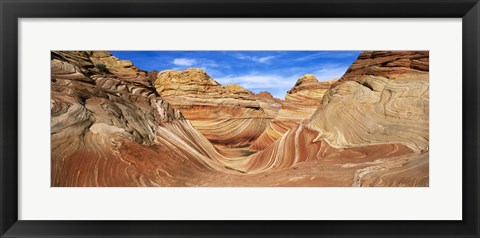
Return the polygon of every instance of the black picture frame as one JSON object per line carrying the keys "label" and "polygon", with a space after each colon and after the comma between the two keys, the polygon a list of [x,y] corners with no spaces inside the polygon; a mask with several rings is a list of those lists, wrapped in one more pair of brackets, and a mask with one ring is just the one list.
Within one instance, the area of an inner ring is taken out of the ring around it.
{"label": "black picture frame", "polygon": [[[301,0],[254,0],[196,0],[123,0],[115,1],[73,0],[69,1],[47,0],[0,0],[1,29],[0,132],[0,164],[1,168],[0,183],[0,237],[153,237],[258,237],[262,236],[279,237],[479,237],[479,145],[479,79],[480,5],[478,0]],[[18,220],[18,168],[17,164],[18,152],[18,55],[18,18],[72,18],[76,17],[114,18],[133,17],[213,17],[217,18],[238,17],[268,17],[351,18],[355,17],[388,18],[462,18],[463,84],[462,120],[463,152],[462,158],[463,164],[463,220],[459,221],[36,221]]]}

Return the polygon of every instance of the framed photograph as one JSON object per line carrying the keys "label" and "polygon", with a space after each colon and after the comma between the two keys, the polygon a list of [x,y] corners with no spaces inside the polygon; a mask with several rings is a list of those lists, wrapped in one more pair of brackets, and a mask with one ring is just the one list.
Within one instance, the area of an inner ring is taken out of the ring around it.
{"label": "framed photograph", "polygon": [[70,0],[6,1],[1,2],[0,154],[1,176],[0,237],[175,237],[179,236],[224,237],[479,237],[479,156],[478,152],[479,90],[479,40],[480,7],[478,0],[352,1],[345,0],[279,1],[179,1],[145,0],[106,1]]}

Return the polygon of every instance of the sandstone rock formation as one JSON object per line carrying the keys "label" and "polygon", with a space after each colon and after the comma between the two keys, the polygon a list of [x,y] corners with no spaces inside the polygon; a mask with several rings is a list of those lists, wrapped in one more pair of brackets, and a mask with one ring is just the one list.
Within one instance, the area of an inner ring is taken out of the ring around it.
{"label": "sandstone rock formation", "polygon": [[[429,99],[428,66],[428,52],[424,51],[415,52],[393,51],[389,52],[363,52],[340,80],[332,88],[323,99],[322,104],[312,117],[311,127],[323,134],[317,139],[326,138],[334,147],[346,147],[359,146],[367,144],[396,143],[402,143],[419,152],[428,152]],[[353,123],[358,124],[356,128],[351,127]]]}
{"label": "sandstone rock formation", "polygon": [[322,98],[325,93],[330,87],[332,83],[336,81],[335,79],[321,82],[319,82],[315,76],[311,74],[306,74],[297,80],[296,84],[287,93],[285,97],[285,101],[283,104],[282,109],[279,113],[278,117],[286,118],[303,119],[310,115],[316,110],[319,105]]}
{"label": "sandstone rock formation", "polygon": [[[181,113],[158,96],[155,88],[147,86],[142,82],[135,82],[139,74],[131,74],[129,79],[125,73],[119,74],[99,71],[94,62],[99,57],[99,53],[63,51],[61,52],[52,52],[51,71],[51,104],[52,186],[188,186],[187,178],[197,173],[212,170],[216,171],[229,170],[225,168],[229,161],[219,162],[223,158],[207,140],[185,119]],[[106,65],[119,65],[123,64],[111,61]]]}
{"label": "sandstone rock formation", "polygon": [[[108,52],[74,51],[51,51],[51,185],[56,186],[429,186],[428,75],[428,52],[410,51],[363,52],[342,77],[338,81],[320,82],[310,75],[301,78],[289,92],[284,102],[266,93],[254,94],[237,85],[221,85],[199,69],[159,72],[152,87],[152,75],[114,57]],[[255,140],[256,151],[241,148]]]}
{"label": "sandstone rock formation", "polygon": [[[289,168],[301,161],[324,161],[333,155],[338,166],[347,166],[340,161],[354,156],[345,155],[355,150],[361,159],[348,166],[349,168],[356,167],[353,186],[373,185],[388,186],[392,185],[413,186],[428,186],[428,110],[429,106],[428,83],[428,52],[391,52],[363,52],[347,71],[344,76],[327,91],[320,105],[313,115],[298,126],[284,135],[263,151],[253,155],[246,171],[269,171]],[[380,157],[373,156],[378,151],[382,151]]]}
{"label": "sandstone rock formation", "polygon": [[139,81],[148,83],[149,81],[151,84],[151,75],[146,71],[141,70],[134,66],[132,62],[127,60],[121,60],[113,56],[110,52],[104,51],[92,51],[88,52],[91,61],[98,70],[102,73],[110,73],[123,80]]}
{"label": "sandstone rock formation", "polygon": [[222,86],[201,69],[195,68],[191,68],[183,71],[171,70],[162,71],[158,74],[157,79],[154,84],[162,98],[168,102],[175,108],[181,111],[186,118],[191,121],[195,128],[203,134],[208,139],[215,144],[238,147],[248,145],[258,137],[265,129],[282,105],[273,99],[258,96],[238,85],[232,84]]}
{"label": "sandstone rock formation", "polygon": [[284,133],[298,125],[298,123],[302,120],[313,114],[318,107],[325,93],[336,80],[330,80],[322,82],[319,82],[315,76],[311,74],[306,74],[297,80],[294,86],[288,91],[282,104],[282,108],[271,122],[266,129],[249,148],[253,150],[262,150],[266,148],[275,141],[281,137]]}
{"label": "sandstone rock formation", "polygon": [[273,97],[273,95],[268,92],[263,91],[256,94],[254,96],[262,109],[267,113],[270,117],[275,118],[278,114],[281,109],[282,105],[284,101],[280,99]]}
{"label": "sandstone rock formation", "polygon": [[429,74],[429,51],[368,51],[362,53],[354,63],[349,68],[345,74],[339,81],[340,82],[352,80],[358,81],[357,77],[359,76],[374,75],[378,77],[383,77],[389,79],[396,79],[400,80],[407,79],[417,79],[428,80]]}

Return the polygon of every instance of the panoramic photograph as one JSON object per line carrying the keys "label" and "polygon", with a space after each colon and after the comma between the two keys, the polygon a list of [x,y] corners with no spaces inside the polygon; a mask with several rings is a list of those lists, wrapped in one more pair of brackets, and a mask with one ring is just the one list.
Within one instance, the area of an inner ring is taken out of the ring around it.
{"label": "panoramic photograph", "polygon": [[51,51],[51,187],[429,187],[429,51],[161,51]]}

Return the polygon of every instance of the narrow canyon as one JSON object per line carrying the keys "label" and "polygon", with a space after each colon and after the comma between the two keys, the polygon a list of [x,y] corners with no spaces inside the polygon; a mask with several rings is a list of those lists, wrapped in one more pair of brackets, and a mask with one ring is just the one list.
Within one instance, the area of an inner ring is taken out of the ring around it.
{"label": "narrow canyon", "polygon": [[429,187],[429,51],[363,51],[341,77],[321,82],[310,72],[305,72],[286,94],[284,100],[273,97],[269,92],[254,93],[236,84],[222,85],[201,68],[190,68],[183,70],[146,71],[138,68],[131,61],[122,60],[105,51],[51,51],[51,187],[131,187],[136,186],[185,187],[195,186],[226,187],[246,186],[251,187],[296,187],[300,186],[321,187]]}

